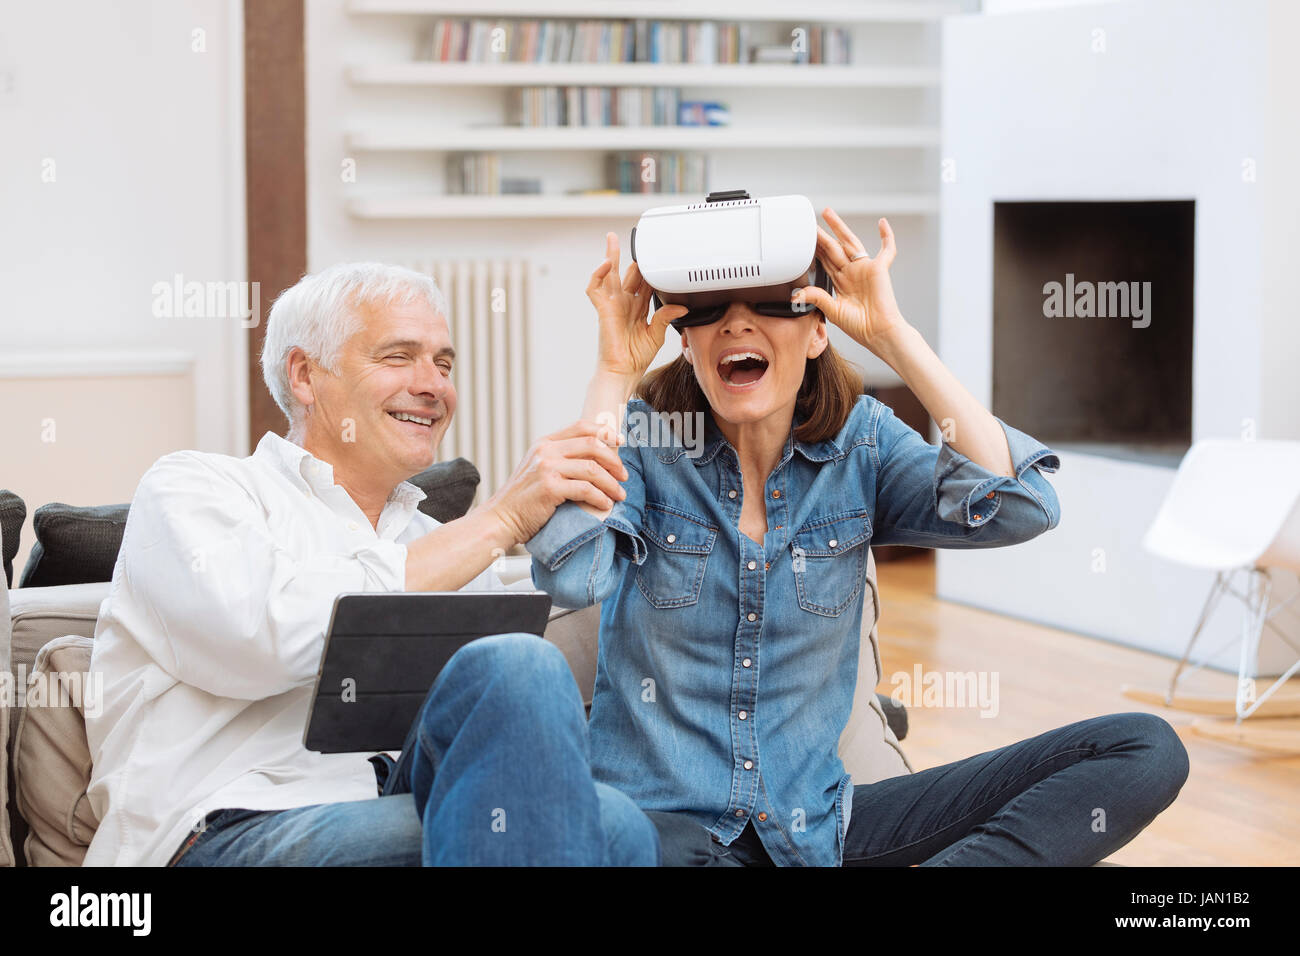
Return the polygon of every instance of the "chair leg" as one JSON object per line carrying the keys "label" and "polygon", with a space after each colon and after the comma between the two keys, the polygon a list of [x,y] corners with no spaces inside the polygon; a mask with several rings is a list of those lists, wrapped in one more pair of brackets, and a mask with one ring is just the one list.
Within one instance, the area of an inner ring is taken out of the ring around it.
{"label": "chair leg", "polygon": [[1248,689],[1253,691],[1253,676],[1257,659],[1257,651],[1263,625],[1263,616],[1259,608],[1261,592],[1265,583],[1271,585],[1271,581],[1257,568],[1251,568],[1248,575],[1245,597],[1246,608],[1241,623],[1241,637],[1236,705],[1237,723],[1245,717],[1245,707],[1248,697]]}
{"label": "chair leg", "polygon": [[1227,583],[1227,577],[1223,571],[1216,572],[1215,580],[1204,604],[1199,618],[1182,657],[1176,667],[1170,682],[1169,689],[1166,696],[1166,705],[1172,705],[1175,694],[1177,682],[1188,660],[1192,650],[1219,599],[1221,598]]}
{"label": "chair leg", "polygon": [[1244,627],[1237,700],[1237,724],[1255,712],[1258,707],[1288,681],[1300,668],[1300,659],[1293,664],[1259,696],[1245,709],[1245,690],[1254,684],[1253,678],[1246,678],[1247,667],[1252,674],[1257,668],[1258,651],[1265,623],[1270,615],[1268,609],[1272,588],[1272,578],[1267,569],[1256,569],[1252,574],[1252,582],[1258,583],[1251,593],[1251,606]]}

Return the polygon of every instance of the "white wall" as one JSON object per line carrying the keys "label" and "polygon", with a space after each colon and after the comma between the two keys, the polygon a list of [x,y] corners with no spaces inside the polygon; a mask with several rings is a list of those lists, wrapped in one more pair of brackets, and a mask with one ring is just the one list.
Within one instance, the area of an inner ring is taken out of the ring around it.
{"label": "white wall", "polygon": [[[194,355],[197,394],[194,442],[203,449],[237,453],[244,447],[247,415],[242,375],[244,330],[228,319],[154,318],[152,286],[179,273],[191,281],[245,280],[240,4],[223,0],[44,0],[38,3],[4,0],[0,14],[0,126],[5,130],[0,156],[0,302],[0,347],[8,357],[27,352],[178,349]],[[1,428],[31,427],[7,408]],[[205,31],[206,52],[192,52],[195,29]],[[114,427],[147,428],[149,423],[131,421]],[[53,161],[54,182],[42,180]]]}
{"label": "white wall", "polygon": [[1297,364],[1300,360],[1300,302],[1296,294],[1296,265],[1300,260],[1300,139],[1300,60],[1295,47],[1300,34],[1300,4],[1290,0],[1270,0],[1267,14],[1266,95],[1262,108],[1266,125],[1259,165],[1260,184],[1268,196],[1261,212],[1260,259],[1263,276],[1261,295],[1264,332],[1261,343],[1261,406],[1264,411],[1263,436],[1300,439],[1300,391],[1297,387]]}
{"label": "white wall", "polygon": [[981,7],[983,13],[996,15],[1000,14],[1051,9],[1060,7],[1090,5],[1118,2],[1124,2],[1124,0],[983,0]]}
{"label": "white wall", "polygon": [[[0,485],[21,494],[29,508],[15,575],[31,546],[30,513],[51,500],[87,505],[127,501],[147,464],[180,446],[241,455],[247,453],[246,331],[237,319],[155,318],[153,285],[182,274],[187,281],[220,282],[245,280],[244,259],[241,5],[227,0],[47,0],[1,0],[0,5],[0,312],[0,391],[7,397],[0,418],[0,446],[21,457],[0,467]],[[198,29],[206,52],[193,51]]]}

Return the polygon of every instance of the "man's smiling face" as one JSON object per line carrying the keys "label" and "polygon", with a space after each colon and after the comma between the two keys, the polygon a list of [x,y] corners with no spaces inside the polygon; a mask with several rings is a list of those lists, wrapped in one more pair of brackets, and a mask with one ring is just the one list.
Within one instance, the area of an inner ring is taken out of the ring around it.
{"label": "man's smiling face", "polygon": [[373,478],[391,479],[394,485],[428,468],[456,410],[457,395],[451,376],[454,354],[446,319],[421,300],[406,304],[369,307],[358,312],[361,328],[346,341],[337,359],[337,375],[311,363],[311,394],[314,399],[307,426],[307,446],[319,448],[327,460],[338,461],[346,458],[352,468],[361,469]]}

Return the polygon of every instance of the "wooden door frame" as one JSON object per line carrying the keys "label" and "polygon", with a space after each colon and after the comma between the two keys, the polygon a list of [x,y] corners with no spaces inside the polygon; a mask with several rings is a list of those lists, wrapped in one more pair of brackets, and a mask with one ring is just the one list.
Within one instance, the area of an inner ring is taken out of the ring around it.
{"label": "wooden door frame", "polygon": [[268,430],[283,434],[287,423],[264,384],[260,363],[267,314],[274,299],[306,273],[306,149],[304,0],[245,0],[243,7],[245,154],[247,255],[249,280],[258,283],[262,317],[248,332],[249,449],[253,449]]}

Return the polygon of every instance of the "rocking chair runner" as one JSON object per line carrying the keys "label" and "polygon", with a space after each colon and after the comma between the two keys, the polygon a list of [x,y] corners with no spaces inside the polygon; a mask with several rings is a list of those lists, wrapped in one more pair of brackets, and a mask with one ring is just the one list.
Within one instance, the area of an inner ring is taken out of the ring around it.
{"label": "rocking chair runner", "polygon": [[[1300,667],[1300,658],[1257,698],[1252,695],[1259,645],[1265,627],[1270,628],[1300,654],[1300,645],[1272,620],[1295,601],[1300,591],[1270,610],[1274,568],[1300,573],[1300,441],[1239,441],[1212,439],[1196,442],[1182,461],[1173,484],[1142,543],[1148,551],[1180,564],[1215,570],[1216,577],[1186,649],[1173,674],[1163,704],[1206,712],[1223,711],[1202,698],[1177,699],[1176,686],[1195,644],[1215,608],[1226,594],[1238,598],[1245,606],[1241,627],[1238,681],[1235,704],[1236,724],[1255,713]],[[1280,695],[1261,712],[1261,717],[1300,715],[1300,694]],[[1237,590],[1236,581],[1240,574],[1247,576],[1244,590]],[[1207,655],[1188,672],[1199,670],[1213,655]]]}

